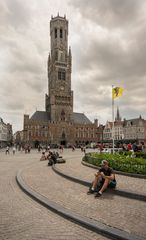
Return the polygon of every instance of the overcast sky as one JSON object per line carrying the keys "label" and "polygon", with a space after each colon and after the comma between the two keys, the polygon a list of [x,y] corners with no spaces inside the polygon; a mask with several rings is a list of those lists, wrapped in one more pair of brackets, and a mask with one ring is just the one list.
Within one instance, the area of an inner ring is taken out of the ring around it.
{"label": "overcast sky", "polygon": [[118,86],[125,88],[123,96],[115,100],[115,111],[118,104],[121,116],[126,119],[137,118],[141,114],[146,120],[146,1],[144,0],[76,0],[24,0],[6,0],[0,2],[0,115],[6,123],[12,123],[14,131],[23,129],[23,114],[30,114],[30,116],[37,110],[45,110],[45,95],[48,91],[47,86],[47,59],[50,48],[49,23],[52,15],[55,16],[59,13],[63,17],[65,13],[69,23],[69,42],[72,52],[72,63],[73,67],[72,76],[72,89],[74,92],[74,112],[84,112],[91,121],[98,117],[100,123],[105,124],[106,121],[112,119],[111,101],[111,85]]}

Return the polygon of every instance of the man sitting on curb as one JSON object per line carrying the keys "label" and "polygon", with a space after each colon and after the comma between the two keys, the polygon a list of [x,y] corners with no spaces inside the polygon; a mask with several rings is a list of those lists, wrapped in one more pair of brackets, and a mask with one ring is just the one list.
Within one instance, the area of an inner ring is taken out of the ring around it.
{"label": "man sitting on curb", "polygon": [[87,193],[87,194],[91,194],[95,192],[97,186],[99,185],[99,187],[100,187],[98,192],[96,193],[95,197],[100,197],[102,194],[107,188],[108,187],[114,188],[116,187],[116,183],[115,174],[113,172],[112,168],[109,167],[109,164],[107,160],[102,160],[101,167],[97,173],[95,173],[95,178],[93,182],[91,187]]}

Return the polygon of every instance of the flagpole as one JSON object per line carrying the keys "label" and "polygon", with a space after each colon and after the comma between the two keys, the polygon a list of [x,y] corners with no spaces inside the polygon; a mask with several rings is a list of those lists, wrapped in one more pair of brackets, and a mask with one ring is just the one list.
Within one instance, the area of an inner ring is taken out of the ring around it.
{"label": "flagpole", "polygon": [[114,86],[112,84],[112,139],[113,149],[112,147],[113,151],[113,155],[114,153],[114,134],[115,136],[114,131],[114,102],[113,89]]}

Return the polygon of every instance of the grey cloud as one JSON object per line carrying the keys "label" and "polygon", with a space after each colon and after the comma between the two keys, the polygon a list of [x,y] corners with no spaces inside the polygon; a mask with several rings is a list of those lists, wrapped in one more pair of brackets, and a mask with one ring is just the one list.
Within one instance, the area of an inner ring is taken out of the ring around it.
{"label": "grey cloud", "polygon": [[[98,115],[101,123],[111,119],[111,84],[125,87],[124,96],[115,101],[115,107],[119,105],[122,117],[128,118],[137,117],[140,113],[146,117],[145,107],[146,103],[145,94],[144,90],[146,86],[145,80],[146,76],[146,70],[145,66],[146,58],[146,26],[145,1],[129,0],[99,0],[94,0],[90,1],[84,0],[69,0],[68,11],[67,17],[69,21],[69,43],[72,49],[72,61],[73,67],[72,80],[72,84],[74,92],[74,111],[79,111],[84,112],[92,119]],[[1,95],[0,108],[4,108],[8,111],[18,109],[25,112],[25,108],[30,114],[36,108],[44,110],[44,96],[47,91],[47,56],[50,51],[49,41],[49,22],[52,10],[56,13],[56,2],[46,0],[42,2],[36,1],[27,1],[23,2],[20,0],[7,0],[0,2],[1,15],[0,16],[1,21],[0,26],[1,35],[0,44],[1,49],[0,62],[2,66],[1,77],[0,84],[1,82],[0,95]],[[48,11],[46,10],[49,5],[54,7]],[[64,5],[64,1],[60,4]]]}
{"label": "grey cloud", "polygon": [[38,55],[37,58],[35,53],[34,55],[32,50],[32,56],[29,52],[29,54],[26,54],[26,52],[21,52],[20,48],[19,50],[18,48],[17,51],[15,53],[11,51],[12,56],[13,60],[9,63],[9,71],[11,72],[15,72],[15,71],[23,73],[24,71],[25,73],[29,72],[36,75],[39,73],[41,73],[42,69],[41,62],[41,58],[40,60]]}
{"label": "grey cloud", "polygon": [[16,29],[21,26],[26,25],[28,25],[30,22],[31,16],[30,12],[30,7],[27,2],[23,3],[23,1],[19,0],[5,0],[5,2],[1,2],[0,5],[0,10],[2,14],[1,17],[1,22],[2,24],[6,23],[8,28],[8,26],[10,26]]}
{"label": "grey cloud", "polygon": [[11,99],[12,100],[8,102],[4,105],[10,109],[16,111],[14,110],[19,110],[24,109],[24,105],[23,102],[20,102],[14,101]]}
{"label": "grey cloud", "polygon": [[70,4],[76,9],[80,12],[83,17],[84,18],[88,19],[96,23],[97,24],[107,27],[121,27],[131,27],[136,20],[139,15],[140,17],[140,11],[145,1],[143,0],[139,1],[135,0],[121,0],[123,1],[117,0],[94,0],[90,1],[86,0],[73,0],[75,1],[70,1]]}
{"label": "grey cloud", "polygon": [[77,57],[78,65],[77,63],[78,69],[85,71],[89,71],[95,69],[99,69],[105,74],[113,77],[113,72],[115,75],[115,77],[117,77],[116,75],[122,76],[123,74],[127,76],[131,75],[132,72],[134,76],[135,75],[142,76],[146,74],[145,61],[145,41],[142,45],[143,45],[143,47],[138,45],[142,43],[140,42],[134,43],[130,45],[128,49],[125,51],[119,41],[120,40],[111,39],[111,41],[107,39],[102,42],[99,42],[97,38],[96,40],[91,38],[91,45],[86,48],[86,52],[85,53],[82,49],[82,55],[80,55],[78,59]]}
{"label": "grey cloud", "polygon": [[[43,85],[43,81],[46,77],[45,74],[44,74],[37,76],[33,76],[24,80],[24,82],[28,88],[30,88],[34,91],[38,93],[42,92],[44,89],[45,82],[45,80]],[[45,95],[45,92],[44,93]]]}

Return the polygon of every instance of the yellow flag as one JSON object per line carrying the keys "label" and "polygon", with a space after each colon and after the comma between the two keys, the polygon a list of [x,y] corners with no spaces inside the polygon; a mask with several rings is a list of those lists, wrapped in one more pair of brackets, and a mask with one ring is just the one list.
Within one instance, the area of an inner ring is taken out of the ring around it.
{"label": "yellow flag", "polygon": [[114,87],[112,90],[112,98],[114,99],[118,97],[122,96],[124,89],[121,87]]}

